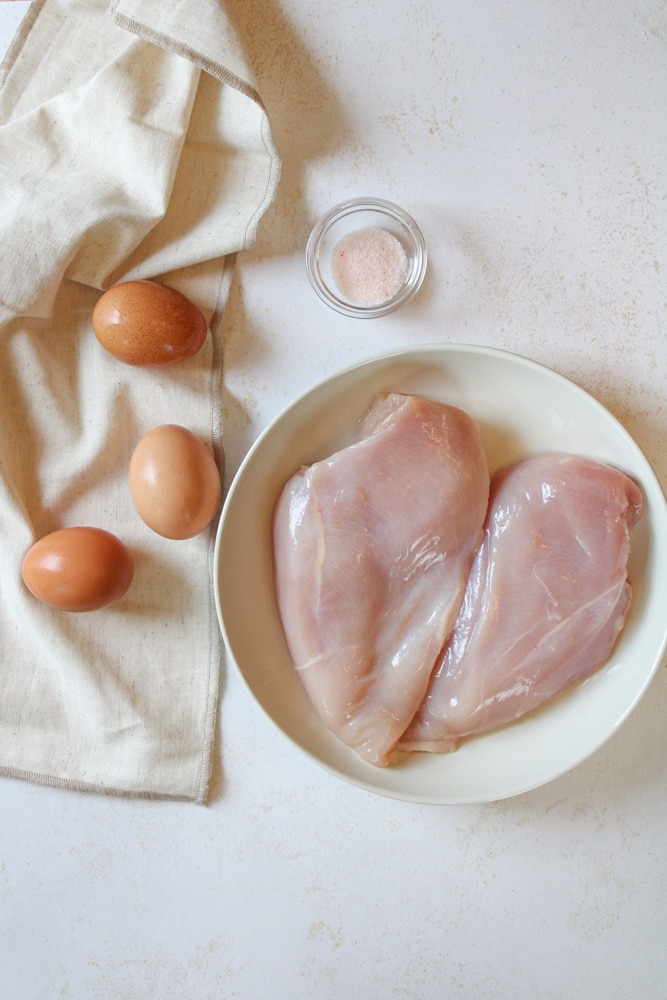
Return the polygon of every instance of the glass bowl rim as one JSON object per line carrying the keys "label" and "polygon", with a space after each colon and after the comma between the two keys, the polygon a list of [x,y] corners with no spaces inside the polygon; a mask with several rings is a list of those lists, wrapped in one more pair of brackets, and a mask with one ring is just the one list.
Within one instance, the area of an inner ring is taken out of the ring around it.
{"label": "glass bowl rim", "polygon": [[[381,198],[358,197],[338,203],[320,217],[311,230],[306,247],[306,269],[310,283],[323,302],[340,313],[357,318],[375,318],[392,313],[414,296],[422,284],[427,269],[427,249],[422,231],[412,216],[398,205]],[[412,247],[412,255],[416,262],[408,278],[395,295],[380,304],[371,306],[355,305],[338,296],[324,280],[318,265],[320,242],[332,225],[339,220],[364,211],[376,212],[395,220],[407,235]]]}

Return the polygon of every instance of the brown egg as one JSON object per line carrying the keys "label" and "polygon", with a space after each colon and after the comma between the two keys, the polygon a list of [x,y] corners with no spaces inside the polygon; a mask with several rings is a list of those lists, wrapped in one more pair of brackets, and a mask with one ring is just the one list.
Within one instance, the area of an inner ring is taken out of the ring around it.
{"label": "brown egg", "polygon": [[154,366],[175,364],[194,356],[202,346],[207,332],[207,323],[201,311],[182,292],[150,280],[135,280],[121,283],[110,288],[98,300],[92,313],[92,326],[97,339],[106,350],[119,360],[134,366]]}
{"label": "brown egg", "polygon": [[133,559],[128,549],[116,536],[105,530],[93,527],[78,526],[57,530],[39,539],[30,549],[23,560],[22,569],[23,580],[29,591],[42,602],[56,609],[72,612],[81,612],[97,610],[108,606],[124,595],[132,582],[134,570]]}
{"label": "brown egg", "polygon": [[217,510],[221,495],[221,477],[212,454],[201,439],[182,426],[170,424],[152,428],[138,443],[131,458],[129,469],[129,488],[134,505],[140,517],[156,533],[170,539],[188,539],[200,533],[212,520]]}

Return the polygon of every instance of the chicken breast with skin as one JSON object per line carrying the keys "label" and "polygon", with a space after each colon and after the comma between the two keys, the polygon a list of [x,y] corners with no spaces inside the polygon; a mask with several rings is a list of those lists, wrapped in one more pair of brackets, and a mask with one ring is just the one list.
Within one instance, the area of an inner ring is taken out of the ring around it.
{"label": "chicken breast with skin", "polygon": [[412,396],[392,394],[377,397],[360,423],[355,443],[328,458],[300,471],[286,484],[273,516],[276,594],[285,634],[297,672],[316,710],[329,728],[364,759],[376,765],[388,765],[397,742],[422,702],[436,658],[456,619],[475,550],[481,542],[489,488],[488,466],[479,433],[471,418],[458,408]]}
{"label": "chicken breast with skin", "polygon": [[475,559],[458,621],[432,678],[422,706],[401,741],[403,749],[439,751],[454,750],[462,738],[506,725],[549,700],[601,667],[609,659],[630,607],[631,588],[626,575],[632,529],[643,513],[644,501],[639,486],[621,471],[581,457],[549,454],[529,458],[494,475],[484,541]]}

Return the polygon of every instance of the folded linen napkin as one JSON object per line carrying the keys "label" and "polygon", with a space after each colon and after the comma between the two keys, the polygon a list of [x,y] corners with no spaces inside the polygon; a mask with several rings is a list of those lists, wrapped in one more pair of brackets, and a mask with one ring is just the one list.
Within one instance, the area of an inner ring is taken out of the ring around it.
{"label": "folded linen napkin", "polygon": [[[152,533],[134,512],[127,484],[128,462],[136,442],[151,427],[164,423],[184,424],[210,444],[222,460],[220,392],[221,356],[218,323],[226,300],[235,253],[253,244],[259,221],[275,196],[280,166],[266,114],[238,38],[220,0],[34,0],[0,71],[0,543],[3,561],[0,608],[0,774],[93,791],[207,801],[222,651],[212,594],[212,560],[215,526],[188,541],[170,541]],[[151,277],[180,289],[199,306],[211,326],[203,349],[190,361],[164,369],[130,368],[104,352],[91,331],[91,313],[100,291],[122,280]],[[21,581],[21,562],[32,543],[47,532],[77,523],[104,527],[120,537],[134,553],[135,578],[126,596],[106,610],[81,614],[58,613],[34,600]]]}

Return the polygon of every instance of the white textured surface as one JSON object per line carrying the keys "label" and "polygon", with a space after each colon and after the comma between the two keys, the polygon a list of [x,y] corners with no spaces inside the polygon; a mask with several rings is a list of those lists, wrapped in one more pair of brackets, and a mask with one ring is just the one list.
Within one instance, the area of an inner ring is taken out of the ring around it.
{"label": "white textured surface", "polygon": [[[667,11],[659,0],[542,0],[484,3],[478,0],[313,4],[300,0],[231,0],[285,161],[279,198],[260,228],[257,248],[240,259],[226,326],[226,432],[229,475],[264,425],[301,390],[344,365],[390,347],[445,340],[502,347],[548,364],[589,390],[625,423],[667,485],[664,175]],[[621,731],[587,763],[542,789],[492,806],[421,807],[375,797],[337,781],[307,762],[264,720],[231,669],[223,679],[216,791],[210,807],[84,796],[5,780],[0,785],[0,998],[251,1000],[292,998],[394,1000],[662,1000],[667,972],[664,931],[667,908],[664,849],[667,828],[667,673],[661,668],[647,695]],[[315,218],[337,201],[358,195],[384,196],[406,207],[425,230],[431,269],[414,304],[384,320],[356,322],[328,311],[310,290],[302,260],[307,233]]]}
{"label": "white textured surface", "polygon": [[0,57],[3,56],[21,21],[30,6],[29,0],[3,0],[0,3]]}

